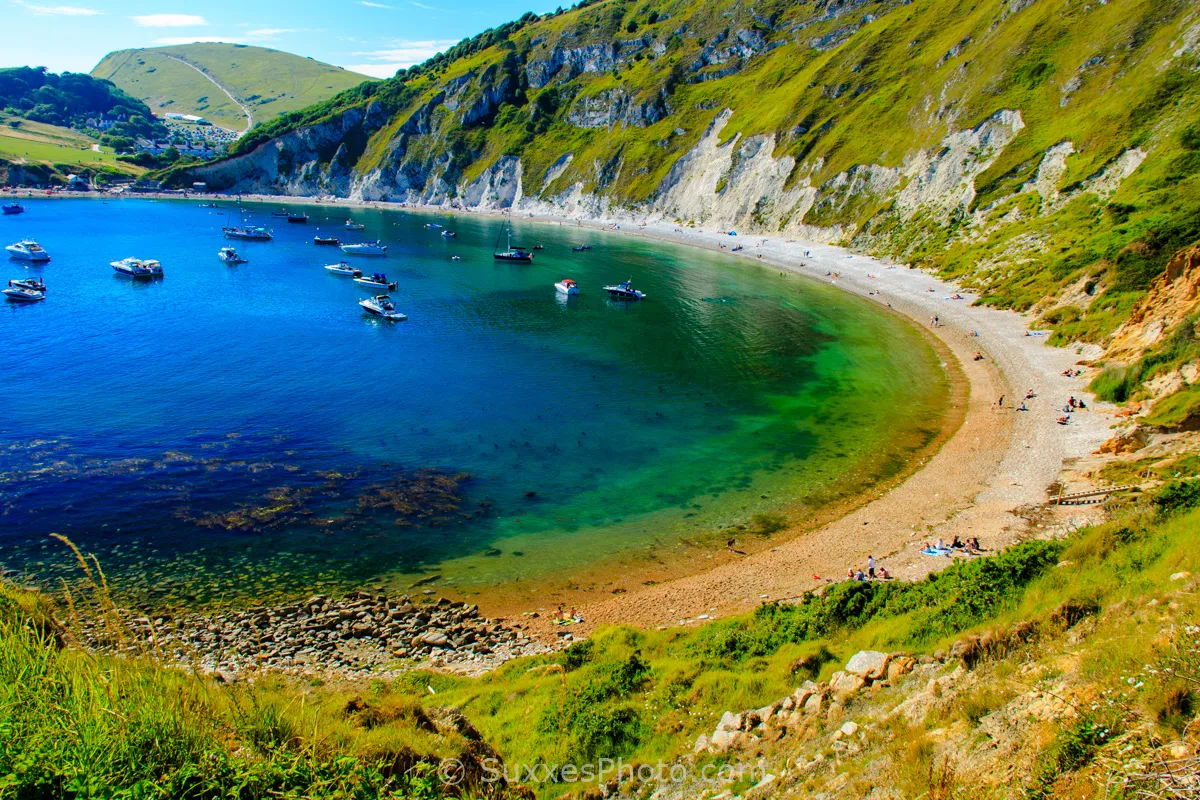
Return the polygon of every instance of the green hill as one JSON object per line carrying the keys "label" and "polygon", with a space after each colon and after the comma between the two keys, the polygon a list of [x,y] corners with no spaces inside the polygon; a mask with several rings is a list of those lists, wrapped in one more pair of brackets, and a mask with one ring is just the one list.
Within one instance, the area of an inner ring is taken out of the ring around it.
{"label": "green hill", "polygon": [[118,51],[108,54],[91,72],[92,76],[109,80],[129,94],[142,100],[159,116],[169,112],[203,116],[218,125],[238,131],[247,128],[246,111],[252,116],[254,123],[266,122],[281,114],[323,101],[370,78],[318,61],[271,49],[238,44],[197,43],[187,45]]}

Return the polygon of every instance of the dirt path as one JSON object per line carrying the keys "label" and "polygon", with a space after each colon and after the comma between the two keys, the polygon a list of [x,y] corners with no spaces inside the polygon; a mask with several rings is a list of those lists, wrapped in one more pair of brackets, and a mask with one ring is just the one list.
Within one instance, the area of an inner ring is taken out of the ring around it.
{"label": "dirt path", "polygon": [[227,89],[207,72],[184,58],[168,54],[163,54],[169,58],[185,65],[198,72],[224,93],[235,105],[237,105],[246,118],[246,128],[238,134],[243,135],[250,130],[253,124],[253,118],[249,109],[241,102]]}

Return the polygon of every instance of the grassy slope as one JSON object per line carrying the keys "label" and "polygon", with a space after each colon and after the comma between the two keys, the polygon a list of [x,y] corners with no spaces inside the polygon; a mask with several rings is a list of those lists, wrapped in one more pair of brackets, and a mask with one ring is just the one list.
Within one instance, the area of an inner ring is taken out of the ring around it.
{"label": "grassy slope", "polygon": [[[96,152],[91,148],[95,141],[71,129],[15,118],[0,113],[0,157],[16,163],[29,162],[40,163],[50,166],[58,164],[91,168],[134,175],[141,174],[145,170],[135,165],[118,162],[111,148],[101,147],[101,152]],[[17,128],[10,127],[13,120],[21,122]]]}
{"label": "grassy slope", "polygon": [[[1159,742],[1200,705],[1195,691],[1168,676],[1133,694],[1126,679],[1172,653],[1185,627],[1133,620],[1149,599],[1160,599],[1171,573],[1200,569],[1190,534],[1200,522],[1200,490],[1175,485],[1156,498],[1118,509],[1112,522],[1078,532],[1064,543],[1031,542],[989,559],[962,564],[919,584],[840,584],[798,606],[766,606],[753,614],[692,629],[607,629],[557,655],[517,661],[477,680],[424,672],[350,689],[286,683],[263,676],[250,685],[228,687],[155,666],[150,658],[98,659],[39,643],[19,621],[44,619],[49,610],[15,590],[0,590],[0,786],[51,796],[46,787],[85,787],[105,797],[112,788],[156,785],[169,796],[262,796],[269,791],[307,797],[388,796],[384,778],[398,764],[461,754],[472,747],[460,737],[432,733],[420,707],[457,705],[511,764],[556,763],[622,756],[628,764],[678,757],[726,711],[757,707],[787,694],[804,678],[827,676],[861,647],[931,653],[969,632],[1018,628],[1024,633],[1013,667],[1046,659],[1058,677],[1067,669],[1076,697],[1125,693],[1124,717],[1105,724],[1152,731]],[[1079,782],[1079,791],[1094,792],[1106,775],[1078,772],[1096,753],[1087,758],[1041,765],[1024,783]],[[1012,693],[998,687],[963,699],[949,714],[975,723]],[[1059,651],[1063,613],[1098,616],[1090,638],[1072,640],[1067,661]],[[1169,616],[1180,624],[1196,618],[1200,605],[1191,594],[1175,592]],[[392,786],[417,798],[438,793],[418,767],[419,786]],[[1163,715],[1168,688],[1186,714],[1182,720]],[[925,728],[897,732],[899,761],[906,743],[929,733]],[[543,785],[538,794],[549,797],[580,786]],[[933,770],[918,770],[917,783],[934,779]],[[843,766],[853,773],[863,766],[845,757]],[[1046,738],[1072,733],[1052,726]],[[1121,750],[1121,762],[1141,753]]]}
{"label": "grassy slope", "polygon": [[91,72],[92,76],[110,80],[123,90],[147,103],[158,116],[168,112],[200,115],[215,123],[234,130],[245,128],[245,118],[238,107],[198,72],[166,56],[181,57],[204,68],[236,97],[250,108],[256,122],[266,122],[278,115],[317,103],[371,78],[311,59],[261,47],[214,43],[197,44],[119,51],[108,54]]}

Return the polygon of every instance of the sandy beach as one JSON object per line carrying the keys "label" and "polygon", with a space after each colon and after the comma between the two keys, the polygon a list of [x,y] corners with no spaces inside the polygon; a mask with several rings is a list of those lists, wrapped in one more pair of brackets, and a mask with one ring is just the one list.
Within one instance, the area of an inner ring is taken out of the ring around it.
{"label": "sandy beach", "polygon": [[[528,597],[480,597],[482,607],[545,636],[585,634],[599,624],[626,623],[649,627],[693,623],[751,609],[765,601],[794,598],[828,581],[845,579],[848,568],[864,568],[870,554],[898,580],[915,580],[952,562],[950,558],[925,556],[919,552],[924,543],[976,536],[989,552],[1025,538],[1053,534],[1054,528],[1029,521],[1066,465],[1090,454],[1109,437],[1115,408],[1098,403],[1084,391],[1091,372],[1079,363],[1100,354],[1098,349],[1049,347],[1046,336],[1031,333],[1029,316],[972,304],[976,296],[924,272],[829,245],[770,236],[732,236],[720,231],[681,228],[674,224],[623,219],[588,220],[522,212],[516,216],[547,224],[578,226],[727,252],[732,268],[775,269],[803,280],[824,281],[908,317],[938,341],[944,358],[955,360],[969,387],[961,425],[923,465],[905,480],[830,523],[777,534],[770,547],[745,555],[723,550],[698,555],[703,562],[685,565],[687,575],[658,583],[637,581],[637,572],[597,569],[598,578],[581,589],[571,582],[539,592],[533,608]],[[443,214],[449,209],[347,200],[243,195],[242,200],[287,204],[374,208]],[[585,623],[558,628],[549,621],[558,602],[577,608]],[[1090,409],[1073,413],[1067,426],[1056,423],[1069,396],[1086,397]],[[1087,508],[1073,512],[1063,508],[1055,524],[1061,529],[1090,519]],[[460,214],[498,215],[502,212],[453,210]],[[1064,377],[1065,370],[1083,368],[1082,377]],[[1028,392],[1027,410],[1017,410]]]}

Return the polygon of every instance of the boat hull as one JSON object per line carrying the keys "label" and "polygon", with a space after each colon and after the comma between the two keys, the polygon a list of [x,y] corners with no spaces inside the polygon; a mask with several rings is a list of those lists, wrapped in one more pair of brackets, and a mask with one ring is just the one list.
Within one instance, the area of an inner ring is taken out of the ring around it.
{"label": "boat hull", "polygon": [[495,260],[502,261],[507,261],[521,263],[531,263],[533,260],[533,254],[527,254],[519,255],[504,253],[494,253],[493,256]]}
{"label": "boat hull", "polygon": [[11,245],[5,248],[11,259],[27,261],[34,263],[46,262],[50,260],[50,256],[46,253],[32,253],[19,249],[14,249]]}
{"label": "boat hull", "polygon": [[40,301],[45,298],[45,293],[41,291],[25,291],[13,289],[4,289],[3,293],[9,301],[21,303],[31,303]]}

